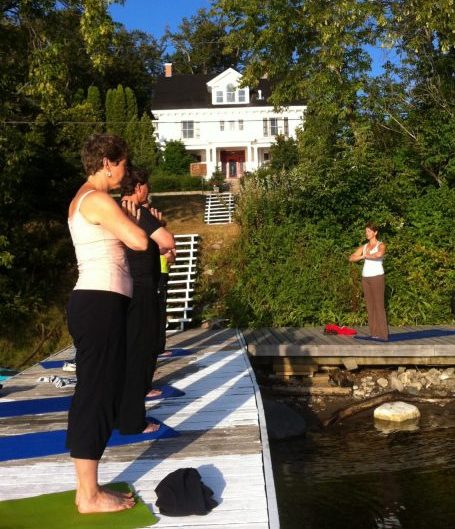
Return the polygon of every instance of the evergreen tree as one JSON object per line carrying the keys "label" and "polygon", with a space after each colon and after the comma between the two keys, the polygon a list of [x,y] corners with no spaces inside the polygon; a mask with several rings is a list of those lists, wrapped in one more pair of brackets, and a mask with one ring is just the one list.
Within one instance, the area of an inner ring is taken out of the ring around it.
{"label": "evergreen tree", "polygon": [[114,133],[113,125],[114,115],[114,107],[115,89],[108,89],[106,94],[105,103],[106,132],[110,133]]}
{"label": "evergreen tree", "polygon": [[124,93],[125,97],[126,108],[125,112],[126,116],[126,121],[128,122],[132,119],[137,119],[138,115],[138,107],[136,98],[134,93],[132,89],[126,86]]}
{"label": "evergreen tree", "polygon": [[134,163],[147,169],[152,172],[155,167],[157,166],[160,153],[155,137],[153,124],[148,114],[144,112],[136,128],[137,132],[135,142],[132,146],[134,161]]}

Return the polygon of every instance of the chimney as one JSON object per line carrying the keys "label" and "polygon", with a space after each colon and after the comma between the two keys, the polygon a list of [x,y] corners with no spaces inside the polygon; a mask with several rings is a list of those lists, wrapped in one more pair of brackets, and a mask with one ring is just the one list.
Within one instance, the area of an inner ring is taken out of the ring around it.
{"label": "chimney", "polygon": [[165,77],[168,78],[172,77],[172,63],[165,63],[164,66]]}

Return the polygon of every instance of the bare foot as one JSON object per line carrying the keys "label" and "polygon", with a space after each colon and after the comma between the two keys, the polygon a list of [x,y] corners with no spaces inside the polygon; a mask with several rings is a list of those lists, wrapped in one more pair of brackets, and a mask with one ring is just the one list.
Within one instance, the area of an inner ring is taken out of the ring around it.
{"label": "bare foot", "polygon": [[156,431],[160,428],[160,424],[151,422],[149,422],[145,429],[144,428],[143,433],[152,433]]}
{"label": "bare foot", "polygon": [[[101,486],[101,489],[108,493],[109,493],[120,498],[133,498],[133,493],[130,491],[124,492],[110,489],[106,486]],[[80,494],[79,490],[77,490],[76,495],[75,504],[79,506],[79,500]]]}
{"label": "bare foot", "polygon": [[163,392],[161,391],[163,390],[156,389],[152,389],[147,393],[146,397],[150,398],[157,397],[161,396]]}
{"label": "bare foot", "polygon": [[77,504],[79,513],[84,514],[102,512],[115,512],[120,511],[134,507],[135,501],[133,497],[122,497],[110,490],[104,489],[100,487],[95,495],[91,497],[85,497],[81,494],[79,494]]}

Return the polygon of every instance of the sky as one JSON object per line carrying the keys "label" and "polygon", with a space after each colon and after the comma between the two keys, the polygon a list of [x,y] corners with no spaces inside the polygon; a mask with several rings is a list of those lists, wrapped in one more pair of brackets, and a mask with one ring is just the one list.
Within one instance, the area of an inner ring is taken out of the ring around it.
{"label": "sky", "polygon": [[[125,0],[124,5],[116,4],[111,5],[109,9],[113,20],[121,23],[130,31],[138,29],[146,32],[158,39],[164,34],[167,25],[173,31],[177,30],[179,25],[184,17],[189,18],[196,13],[199,8],[210,8],[212,0]],[[397,57],[393,51],[389,50],[368,48],[373,58],[372,73],[375,75],[381,74],[382,70],[381,66],[386,60],[397,61]],[[172,52],[172,48],[167,50]]]}
{"label": "sky", "polygon": [[196,13],[199,8],[208,8],[212,5],[210,0],[125,0],[124,5],[114,4],[110,6],[109,10],[114,21],[122,23],[129,31],[138,29],[146,32],[157,38],[162,37],[168,24],[173,31],[177,29],[183,17],[189,18]]}

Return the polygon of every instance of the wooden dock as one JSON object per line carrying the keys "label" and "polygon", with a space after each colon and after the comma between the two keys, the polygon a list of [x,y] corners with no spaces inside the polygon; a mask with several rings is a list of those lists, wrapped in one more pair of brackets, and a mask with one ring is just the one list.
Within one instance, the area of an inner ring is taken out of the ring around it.
{"label": "wooden dock", "polygon": [[[190,348],[195,354],[160,360],[156,376],[156,384],[169,384],[185,392],[184,396],[148,402],[148,414],[178,431],[181,436],[106,449],[100,465],[100,482],[125,481],[133,485],[144,501],[160,520],[155,527],[168,527],[259,529],[278,529],[279,523],[269,449],[261,398],[247,355],[242,335],[234,330],[209,331],[197,329],[173,335],[169,340],[168,347]],[[2,462],[0,470],[0,500],[26,497],[75,488],[75,475],[68,453],[31,459],[15,459]],[[168,517],[161,515],[155,505],[156,498],[155,487],[170,472],[183,467],[192,467],[198,469],[205,484],[211,488],[219,505],[206,516]],[[52,375],[71,376],[60,369],[45,370],[38,364],[5,382],[0,402],[15,400],[71,395],[73,390],[65,387],[59,389],[50,384],[36,382],[39,377]],[[0,423],[0,437],[66,428],[66,412],[3,418]],[[52,356],[50,360],[71,359],[74,355],[74,348],[70,347]]]}
{"label": "wooden dock", "polygon": [[276,372],[298,374],[317,369],[319,365],[332,366],[344,365],[349,368],[364,365],[427,365],[438,366],[455,365],[455,326],[446,325],[442,326],[390,327],[391,340],[387,342],[368,341],[360,338],[368,336],[368,328],[356,328],[359,338],[337,335],[325,335],[322,328],[309,327],[299,328],[268,328],[249,330],[243,332],[249,354],[264,362],[271,361]]}

